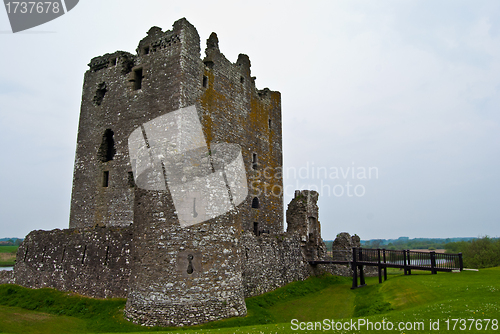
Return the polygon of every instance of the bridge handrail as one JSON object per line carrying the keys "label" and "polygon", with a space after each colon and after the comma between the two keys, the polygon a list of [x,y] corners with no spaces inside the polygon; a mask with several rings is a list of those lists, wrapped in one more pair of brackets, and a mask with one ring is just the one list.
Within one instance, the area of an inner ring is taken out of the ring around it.
{"label": "bridge handrail", "polygon": [[433,272],[440,269],[449,270],[463,270],[463,262],[462,253],[455,254],[445,253],[437,253],[433,251],[429,252],[405,250],[396,250],[361,248],[354,248],[351,254],[353,254],[352,262],[361,263],[359,262],[376,264],[380,263],[384,266],[391,265],[395,265],[409,268],[410,269],[429,269]]}

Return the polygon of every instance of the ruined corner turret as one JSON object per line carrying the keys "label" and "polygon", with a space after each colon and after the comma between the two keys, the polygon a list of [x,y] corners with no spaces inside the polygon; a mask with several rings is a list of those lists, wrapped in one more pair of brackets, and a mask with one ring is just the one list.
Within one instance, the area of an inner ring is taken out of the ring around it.
{"label": "ruined corner turret", "polygon": [[295,196],[289,204],[286,212],[287,228],[287,233],[297,233],[300,237],[303,254],[309,260],[315,260],[323,258],[326,253],[326,247],[321,236],[321,232],[320,223],[318,219],[318,215],[319,209],[317,203],[319,195],[317,191],[301,190],[295,190]]}

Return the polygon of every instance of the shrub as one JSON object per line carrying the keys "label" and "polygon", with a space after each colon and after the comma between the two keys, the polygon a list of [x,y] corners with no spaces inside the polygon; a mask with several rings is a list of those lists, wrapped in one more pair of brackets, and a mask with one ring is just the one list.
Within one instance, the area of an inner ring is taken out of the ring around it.
{"label": "shrub", "polygon": [[484,268],[500,266],[500,239],[493,239],[487,236],[467,242],[460,242],[450,243],[445,246],[447,253],[455,253],[462,252],[465,267],[474,268]]}

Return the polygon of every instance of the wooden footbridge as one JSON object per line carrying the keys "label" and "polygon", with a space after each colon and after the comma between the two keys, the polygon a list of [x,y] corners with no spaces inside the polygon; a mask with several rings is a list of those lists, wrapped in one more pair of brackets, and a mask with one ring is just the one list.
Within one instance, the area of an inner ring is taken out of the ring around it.
{"label": "wooden footbridge", "polygon": [[[353,280],[352,289],[365,286],[364,267],[367,266],[377,267],[378,271],[379,283],[382,283],[382,270],[384,279],[387,280],[387,268],[398,268],[403,269],[405,275],[410,275],[412,270],[425,270],[435,274],[439,271],[447,272],[463,270],[463,262],[462,253],[454,254],[437,253],[433,251],[429,252],[404,250],[369,249],[357,248],[353,248],[351,255],[349,251],[333,251],[331,259],[327,258],[323,260],[309,261],[310,264],[337,264],[350,265],[353,273]],[[359,273],[359,285],[358,282],[358,271]]]}

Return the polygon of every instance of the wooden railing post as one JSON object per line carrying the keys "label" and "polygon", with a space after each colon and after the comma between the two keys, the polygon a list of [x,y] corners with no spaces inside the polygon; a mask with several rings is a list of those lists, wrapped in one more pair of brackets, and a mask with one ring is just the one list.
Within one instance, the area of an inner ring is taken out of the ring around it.
{"label": "wooden railing post", "polygon": [[358,287],[357,284],[357,273],[356,248],[353,248],[352,251],[352,264],[353,276],[352,289],[354,289]]}
{"label": "wooden railing post", "polygon": [[459,261],[459,265],[460,271],[463,271],[463,257],[461,251],[459,254],[458,252]]}
{"label": "wooden railing post", "polygon": [[407,275],[407,265],[406,250],[401,251],[403,252],[403,261],[404,275]]}
{"label": "wooden railing post", "polygon": [[431,273],[433,274],[437,274],[436,267],[436,263],[435,252],[433,251],[430,252],[431,268]]}
{"label": "wooden railing post", "polygon": [[[362,264],[359,266],[360,270],[360,286],[362,286],[366,285],[364,275],[364,266]],[[359,248],[359,258],[360,262],[363,261],[363,257],[362,248]]]}
{"label": "wooden railing post", "polygon": [[384,281],[387,280],[387,272],[386,255],[386,251],[387,250],[383,249],[383,254],[384,270]]}
{"label": "wooden railing post", "polygon": [[378,265],[378,273],[379,283],[382,283],[382,274],[381,257],[381,250],[379,249],[377,249]]}
{"label": "wooden railing post", "polygon": [[411,251],[409,250],[407,250],[408,267],[407,273],[410,275],[411,275]]}

